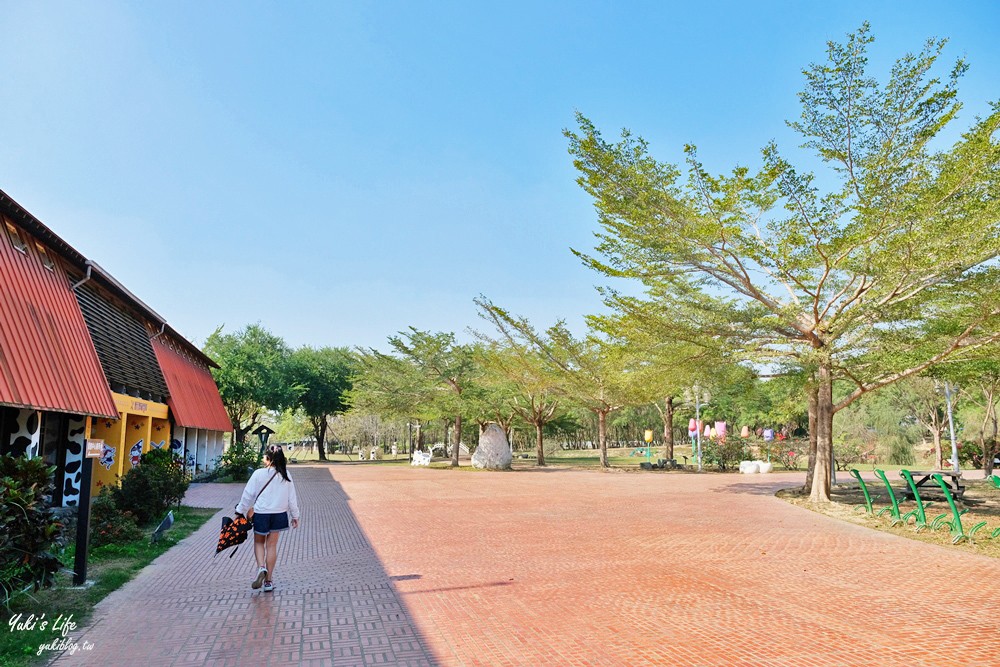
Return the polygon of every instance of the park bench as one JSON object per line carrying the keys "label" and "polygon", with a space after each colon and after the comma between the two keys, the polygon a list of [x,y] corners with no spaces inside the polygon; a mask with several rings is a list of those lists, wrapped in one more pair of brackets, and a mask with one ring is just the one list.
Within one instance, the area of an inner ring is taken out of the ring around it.
{"label": "park bench", "polygon": [[[952,496],[959,499],[963,498],[966,487],[961,482],[962,473],[949,470],[933,470],[929,471],[908,471],[910,475],[914,478],[915,482],[908,490],[904,491],[904,495],[909,499],[913,499],[916,492],[923,487],[934,488],[930,484],[934,482],[933,475],[939,475],[943,478],[947,478],[947,482]],[[920,479],[916,479],[919,475]]]}

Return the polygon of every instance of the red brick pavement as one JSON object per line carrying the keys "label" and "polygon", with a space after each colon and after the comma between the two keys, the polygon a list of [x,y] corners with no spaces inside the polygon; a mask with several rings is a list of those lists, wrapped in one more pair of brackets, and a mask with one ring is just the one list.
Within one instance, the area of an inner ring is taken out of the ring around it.
{"label": "red brick pavement", "polygon": [[[774,489],[801,482],[801,474],[757,476],[603,472],[556,469],[495,473],[358,464],[293,468],[303,507],[303,527],[284,536],[273,595],[251,591],[252,557],[246,545],[233,560],[213,558],[217,519],[177,546],[100,604],[82,638],[94,644],[93,651],[60,658],[58,665],[575,665],[823,666],[834,665],[1000,665],[1000,603],[992,592],[1000,578],[999,561],[872,531],[797,508],[773,498]],[[186,502],[203,506],[232,506],[241,489],[234,485],[194,486]]]}

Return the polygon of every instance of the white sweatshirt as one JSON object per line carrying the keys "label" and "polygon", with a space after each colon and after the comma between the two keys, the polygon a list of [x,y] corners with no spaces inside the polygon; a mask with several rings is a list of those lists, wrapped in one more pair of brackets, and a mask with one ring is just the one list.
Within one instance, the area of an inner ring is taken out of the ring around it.
{"label": "white sweatshirt", "polygon": [[[247,483],[236,511],[244,515],[252,505],[255,512],[268,514],[273,513],[289,512],[290,518],[297,520],[300,515],[294,483],[285,480],[274,468],[262,468],[255,471]],[[273,474],[275,478],[268,484]]]}

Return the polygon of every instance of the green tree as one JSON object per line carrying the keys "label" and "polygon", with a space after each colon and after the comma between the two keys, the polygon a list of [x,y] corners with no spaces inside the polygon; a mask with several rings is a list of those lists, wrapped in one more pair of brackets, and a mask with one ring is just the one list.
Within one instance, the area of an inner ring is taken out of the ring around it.
{"label": "green tree", "polygon": [[326,460],[325,443],[330,417],[345,411],[348,407],[347,395],[350,390],[356,360],[348,348],[327,347],[316,349],[306,346],[293,351],[289,360],[289,381],[303,388],[297,400],[297,405],[308,418],[315,438],[319,459]]}
{"label": "green tree", "polygon": [[[817,452],[814,469],[807,481],[813,502],[829,502],[833,415],[865,394],[998,339],[1000,271],[994,260],[1000,253],[1000,110],[998,103],[950,147],[939,148],[941,134],[958,113],[957,83],[967,66],[960,60],[942,80],[932,70],[946,42],[929,40],[921,52],[899,58],[883,86],[868,74],[866,50],[873,40],[866,24],[843,43],[829,43],[827,62],[806,68],[801,120],[790,123],[830,175],[822,181],[794,167],[773,143],[764,148],[759,171],[737,166],[729,176],[708,174],[691,145],[686,148],[689,180],[682,184],[678,167],[651,158],[647,143],[625,131],[620,142],[609,144],[590,121],[580,115],[578,133],[566,131],[581,186],[594,197],[602,230],[596,256],[582,256],[586,264],[606,275],[641,279],[652,307],[659,308],[678,337],[715,337],[757,362],[785,361],[799,366],[811,380],[808,390]],[[835,403],[833,383],[841,378],[853,388]],[[616,307],[622,300],[612,292],[606,300]],[[822,193],[818,183],[833,183]]]}
{"label": "green tree", "polygon": [[585,337],[579,339],[573,336],[561,320],[543,333],[538,333],[526,318],[513,316],[481,296],[476,302],[484,316],[496,326],[503,339],[533,351],[543,363],[537,366],[523,368],[536,374],[535,381],[590,412],[597,417],[601,466],[609,467],[607,452],[607,416],[625,406],[644,402],[641,387],[634,374],[638,361],[626,345],[613,342],[593,331]]}
{"label": "green tree", "polygon": [[[358,351],[358,371],[348,398],[354,412],[376,414],[392,419],[402,419],[416,424],[417,449],[423,449],[423,424],[444,417],[439,399],[440,392],[413,360],[369,349]],[[412,447],[409,453],[412,460]]]}
{"label": "green tree", "polygon": [[1000,363],[995,350],[988,350],[974,359],[949,367],[946,371],[947,377],[958,381],[962,388],[961,393],[966,402],[974,406],[974,411],[965,410],[967,417],[975,417],[974,421],[970,419],[964,430],[967,436],[976,440],[979,446],[986,477],[993,474],[994,460],[1000,453],[1000,444],[997,439],[1000,427]]}
{"label": "green tree", "polygon": [[889,388],[888,393],[893,403],[912,417],[931,437],[934,450],[934,468],[940,468],[942,461],[942,435],[948,427],[948,417],[942,383],[934,378],[925,376],[918,376],[904,380]]}
{"label": "green tree", "polygon": [[[453,416],[455,425],[452,452],[452,466],[458,467],[462,429],[463,393],[473,387],[479,372],[470,346],[456,343],[454,334],[445,332],[433,333],[418,330],[411,327],[407,330],[389,338],[390,345],[399,356],[407,361],[414,372],[409,379],[417,394],[426,398],[432,412]],[[386,355],[381,355],[382,361],[388,364]]]}
{"label": "green tree", "polygon": [[648,312],[641,300],[621,296],[618,312],[588,318],[591,324],[613,340],[617,341],[631,351],[637,358],[633,373],[635,387],[645,400],[654,406],[662,423],[665,459],[674,459],[674,416],[684,392],[700,379],[703,386],[704,378],[717,376],[724,371],[727,365],[714,341],[710,339],[684,340],[672,335],[672,331],[663,329],[664,319],[656,312]]}
{"label": "green tree", "polygon": [[[489,348],[480,350],[481,361],[485,370],[501,380],[491,379],[500,388],[493,393],[493,400],[498,402],[497,410],[505,417],[510,413],[502,410],[505,405],[514,414],[535,429],[536,465],[545,467],[544,430],[547,424],[558,417],[559,397],[545,370],[545,358],[536,351],[511,339],[500,341],[491,341]],[[484,308],[481,312],[490,319],[489,308]],[[510,428],[497,420],[509,432]]]}
{"label": "green tree", "polygon": [[288,365],[291,352],[284,340],[266,330],[259,324],[254,324],[232,334],[224,334],[221,326],[209,336],[203,351],[221,366],[212,371],[222,399],[234,428],[236,442],[245,443],[247,434],[256,427],[267,410],[281,410],[294,405],[302,388],[288,381]]}

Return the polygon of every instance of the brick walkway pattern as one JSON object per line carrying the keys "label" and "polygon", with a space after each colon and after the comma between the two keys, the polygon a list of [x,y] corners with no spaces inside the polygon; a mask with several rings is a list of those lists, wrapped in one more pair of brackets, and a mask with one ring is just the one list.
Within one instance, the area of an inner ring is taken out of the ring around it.
{"label": "brick walkway pattern", "polygon": [[[759,476],[603,472],[551,468],[502,473],[401,467],[373,464],[292,467],[303,510],[303,527],[282,537],[274,594],[251,591],[252,550],[245,545],[234,559],[212,558],[219,521],[215,519],[145,569],[137,578],[102,602],[81,638],[95,645],[88,654],[64,655],[55,664],[148,667],[191,665],[659,665],[812,667],[853,665],[1000,666],[1000,602],[995,594],[1000,575],[999,561],[872,531],[791,506],[773,497],[775,489],[802,483],[802,473]],[[194,485],[185,502],[196,506],[233,507],[241,485]]]}

